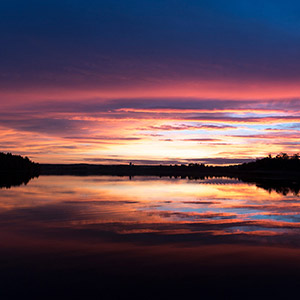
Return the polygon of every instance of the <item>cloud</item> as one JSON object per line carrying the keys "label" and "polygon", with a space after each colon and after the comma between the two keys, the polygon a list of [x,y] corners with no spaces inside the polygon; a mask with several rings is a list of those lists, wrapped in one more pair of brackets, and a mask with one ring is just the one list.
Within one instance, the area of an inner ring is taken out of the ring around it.
{"label": "cloud", "polygon": [[127,158],[119,156],[107,156],[109,157],[97,158],[85,158],[84,161],[94,163],[98,163],[127,164],[131,162],[135,164],[142,165],[156,165],[163,164],[161,165],[180,164],[196,163],[213,164],[219,165],[226,164],[234,164],[248,162],[252,161],[255,159],[243,158],[196,158],[190,159],[178,158],[172,159],[164,158],[159,160],[157,159],[141,159]]}
{"label": "cloud", "polygon": [[231,135],[230,137],[238,138],[253,139],[279,139],[277,140],[284,139],[291,140],[300,138],[299,137],[299,134],[297,134],[286,132],[278,132],[280,133],[276,133],[268,134],[270,133],[264,134],[258,134],[240,135]]}
{"label": "cloud", "polygon": [[57,100],[53,99],[51,101],[47,100],[40,102],[36,101],[20,104],[11,103],[11,107],[14,107],[16,111],[29,112],[57,113],[61,112],[66,113],[74,113],[78,112],[83,113],[112,112],[162,112],[174,112],[185,113],[191,111],[200,113],[201,111],[214,113],[227,110],[236,112],[241,111],[251,112],[255,113],[256,111],[269,113],[279,112],[281,113],[286,111],[295,112],[300,112],[300,103],[299,98],[290,99],[270,100],[257,99],[255,100],[242,100],[242,101],[217,98],[185,97],[173,97],[169,96],[163,97],[143,97],[119,98],[111,99],[103,97],[90,98],[82,96],[83,97],[76,100],[59,98]]}
{"label": "cloud", "polygon": [[[243,101],[169,98],[125,99],[101,99],[65,100],[42,103],[29,102],[21,105],[12,102],[0,112],[0,138],[3,142],[3,151],[11,151],[24,155],[33,155],[35,160],[42,162],[54,161],[65,162],[83,161],[87,158],[108,158],[114,154],[120,154],[123,160],[132,159],[150,161],[165,161],[166,153],[171,153],[169,160],[175,163],[186,163],[190,157],[193,163],[198,161],[199,153],[203,163],[215,164],[222,164],[228,159],[236,158],[238,163],[243,159],[250,159],[254,156],[261,157],[269,153],[297,151],[297,132],[289,129],[300,121],[300,114],[294,109],[300,101],[293,99],[285,102],[275,101]],[[205,156],[219,159],[212,162],[205,160]],[[273,127],[276,131],[267,130]],[[226,130],[231,131],[224,136]],[[255,147],[252,140],[256,140]]]}
{"label": "cloud", "polygon": [[155,126],[151,126],[144,128],[140,128],[140,130],[150,130],[167,131],[171,131],[190,130],[200,130],[198,129],[205,130],[222,130],[233,129],[237,128],[235,126],[227,125],[221,125],[205,124],[193,125],[183,124],[179,124],[177,125],[165,125]]}
{"label": "cloud", "polygon": [[192,138],[190,139],[182,139],[182,141],[186,141],[197,142],[216,142],[220,141],[220,139],[206,138]]}
{"label": "cloud", "polygon": [[93,141],[134,141],[141,140],[141,138],[135,137],[121,137],[103,136],[68,136],[63,138],[66,138],[64,139],[77,140],[84,140],[85,142],[90,141],[90,142]]}

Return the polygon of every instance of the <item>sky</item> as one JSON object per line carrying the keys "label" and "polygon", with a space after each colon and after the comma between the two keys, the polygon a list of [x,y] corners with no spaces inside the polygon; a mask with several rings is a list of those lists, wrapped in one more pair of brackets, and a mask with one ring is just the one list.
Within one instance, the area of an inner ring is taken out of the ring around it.
{"label": "sky", "polygon": [[300,5],[299,1],[237,0],[199,1],[143,0],[136,1],[116,0],[103,1],[97,0],[2,0],[0,7],[0,151],[24,155],[35,161],[43,163],[124,163],[133,162],[137,164],[201,162],[211,164],[227,164],[243,162],[270,154],[285,152],[291,154],[300,152]]}

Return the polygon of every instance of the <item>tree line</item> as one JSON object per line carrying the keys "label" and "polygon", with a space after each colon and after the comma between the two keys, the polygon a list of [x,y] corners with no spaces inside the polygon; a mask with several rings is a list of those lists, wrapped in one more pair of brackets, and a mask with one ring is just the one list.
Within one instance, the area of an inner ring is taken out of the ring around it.
{"label": "tree line", "polygon": [[39,164],[33,162],[27,157],[23,157],[19,155],[14,155],[10,153],[0,153],[0,170],[3,171],[34,171],[38,169]]}
{"label": "tree line", "polygon": [[242,164],[237,167],[241,170],[261,170],[294,171],[300,171],[300,157],[298,153],[293,155],[289,155],[286,153],[280,153],[273,157],[270,153],[267,157],[260,159],[256,159],[256,161]]}

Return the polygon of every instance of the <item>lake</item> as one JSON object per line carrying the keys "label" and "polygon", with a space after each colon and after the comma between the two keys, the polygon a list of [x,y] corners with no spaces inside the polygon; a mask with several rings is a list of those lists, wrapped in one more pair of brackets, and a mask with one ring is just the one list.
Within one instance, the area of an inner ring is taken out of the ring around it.
{"label": "lake", "polygon": [[57,297],[71,298],[79,295],[89,299],[122,299],[126,298],[159,299],[187,297],[196,292],[197,298],[240,299],[276,298],[283,299],[294,294],[298,290],[300,275],[300,196],[288,190],[268,190],[230,178],[209,178],[201,180],[150,177],[68,176],[41,176],[32,180],[26,185],[0,189],[0,294],[4,300],[27,295],[53,299]]}

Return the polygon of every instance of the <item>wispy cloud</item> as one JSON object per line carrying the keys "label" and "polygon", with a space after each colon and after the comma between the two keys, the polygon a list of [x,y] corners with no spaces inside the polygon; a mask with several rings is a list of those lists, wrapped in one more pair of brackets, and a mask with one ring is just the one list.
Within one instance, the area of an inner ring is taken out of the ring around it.
{"label": "wispy cloud", "polygon": [[30,155],[37,160],[44,162],[49,161],[83,161],[90,158],[108,157],[108,155],[119,155],[126,160],[126,156],[137,160],[154,161],[163,161],[169,156],[168,160],[176,162],[189,159],[196,161],[198,156],[210,158],[227,159],[238,159],[238,163],[245,159],[251,159],[265,155],[271,152],[291,151],[298,152],[298,142],[297,127],[300,122],[300,115],[295,110],[299,105],[298,100],[288,100],[283,103],[279,101],[241,101],[194,99],[151,99],[129,99],[125,98],[116,100],[100,99],[88,99],[70,102],[69,100],[36,104],[34,101],[23,105],[10,104],[9,108],[3,109],[0,114],[0,137],[3,141],[2,146],[2,151],[12,151],[17,153]]}

